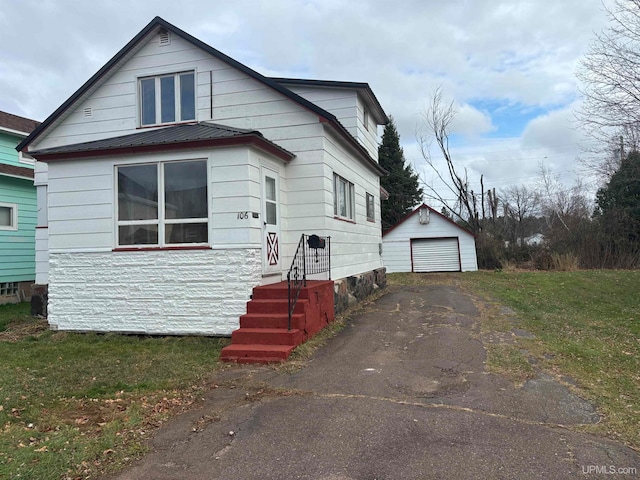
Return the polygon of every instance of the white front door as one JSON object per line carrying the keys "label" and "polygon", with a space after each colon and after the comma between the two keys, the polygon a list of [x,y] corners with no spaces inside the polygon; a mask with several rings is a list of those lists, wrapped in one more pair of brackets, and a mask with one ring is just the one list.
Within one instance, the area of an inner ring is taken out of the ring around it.
{"label": "white front door", "polygon": [[267,275],[272,274],[281,274],[281,252],[279,206],[279,196],[278,173],[262,166],[262,209],[263,231],[263,274]]}

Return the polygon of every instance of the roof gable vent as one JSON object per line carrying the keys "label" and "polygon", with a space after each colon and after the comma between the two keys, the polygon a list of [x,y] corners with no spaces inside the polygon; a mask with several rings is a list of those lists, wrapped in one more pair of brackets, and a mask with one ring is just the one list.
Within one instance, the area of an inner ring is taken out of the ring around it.
{"label": "roof gable vent", "polygon": [[170,45],[171,41],[171,39],[169,31],[163,29],[163,30],[160,31],[159,36],[159,45],[161,46]]}
{"label": "roof gable vent", "polygon": [[429,224],[430,220],[430,212],[428,209],[423,207],[419,211],[419,223],[423,225]]}
{"label": "roof gable vent", "polygon": [[93,116],[92,107],[85,107],[83,110],[83,114],[85,118],[89,118]]}

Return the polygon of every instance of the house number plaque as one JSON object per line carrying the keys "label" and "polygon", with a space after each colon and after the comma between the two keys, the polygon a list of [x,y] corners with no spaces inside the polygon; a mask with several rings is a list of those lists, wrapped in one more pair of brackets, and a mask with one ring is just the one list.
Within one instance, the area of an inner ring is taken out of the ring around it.
{"label": "house number plaque", "polygon": [[242,220],[244,220],[249,218],[249,212],[245,211],[243,212],[238,212],[237,215],[237,219]]}

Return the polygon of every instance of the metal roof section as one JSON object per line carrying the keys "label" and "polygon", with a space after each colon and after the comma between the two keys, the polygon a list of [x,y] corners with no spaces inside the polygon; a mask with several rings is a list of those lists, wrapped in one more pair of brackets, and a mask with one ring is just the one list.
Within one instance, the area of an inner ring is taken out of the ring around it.
{"label": "metal roof section", "polygon": [[264,76],[194,37],[158,16],[146,26],[70,97],[46,119],[25,139],[15,149],[21,151],[35,141],[44,132],[50,127],[54,126],[65,118],[72,112],[75,105],[87,98],[105,82],[117,70],[117,66],[123,64],[137,53],[144,45],[143,41],[147,36],[157,34],[163,29],[168,30],[197,46],[213,56],[225,62],[253,78],[265,84],[289,98],[308,110],[317,114],[322,122],[327,123],[344,139],[354,148],[370,167],[383,176],[387,173],[369,154],[346,129],[335,116],[313,103],[296,94],[281,84]]}
{"label": "metal roof section", "polygon": [[105,156],[132,153],[140,153],[171,149],[178,149],[201,148],[240,145],[252,145],[268,152],[286,161],[291,160],[295,155],[274,143],[264,138],[260,132],[253,130],[241,129],[208,122],[183,124],[139,132],[122,136],[63,146],[33,151],[31,155],[41,161],[57,160],[97,156]]}

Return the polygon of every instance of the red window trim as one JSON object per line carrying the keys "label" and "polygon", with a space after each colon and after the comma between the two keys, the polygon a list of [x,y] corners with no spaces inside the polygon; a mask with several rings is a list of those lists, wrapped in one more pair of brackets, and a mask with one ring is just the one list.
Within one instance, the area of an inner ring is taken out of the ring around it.
{"label": "red window trim", "polygon": [[354,220],[349,219],[334,215],[334,219],[349,223],[356,224],[356,221]]}

